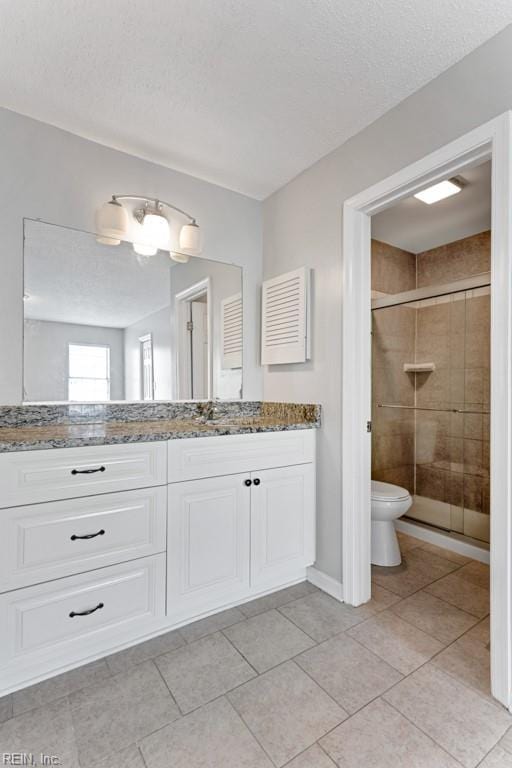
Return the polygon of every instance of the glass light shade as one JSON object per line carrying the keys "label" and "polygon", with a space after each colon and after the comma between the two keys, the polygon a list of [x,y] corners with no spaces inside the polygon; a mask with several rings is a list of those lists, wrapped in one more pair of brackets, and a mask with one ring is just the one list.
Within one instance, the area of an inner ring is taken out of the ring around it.
{"label": "glass light shade", "polygon": [[198,255],[201,253],[200,230],[199,226],[195,222],[190,224],[185,225],[181,228],[179,240],[180,249],[185,252],[191,255]]}
{"label": "glass light shade", "polygon": [[144,242],[149,243],[159,248],[164,249],[169,247],[169,224],[166,218],[159,213],[146,213],[144,217],[142,225]]}
{"label": "glass light shade", "polygon": [[170,259],[178,263],[188,263],[190,256],[187,254],[171,251],[169,253]]}
{"label": "glass light shade", "polygon": [[95,221],[95,227],[97,235],[97,242],[112,245],[118,245],[126,236],[129,224],[128,215],[124,207],[118,202],[114,200],[110,200],[102,205],[96,212]]}
{"label": "glass light shade", "polygon": [[145,256],[152,256],[156,255],[158,249],[157,247],[147,243],[138,243],[134,242],[133,245],[133,249],[138,255]]}

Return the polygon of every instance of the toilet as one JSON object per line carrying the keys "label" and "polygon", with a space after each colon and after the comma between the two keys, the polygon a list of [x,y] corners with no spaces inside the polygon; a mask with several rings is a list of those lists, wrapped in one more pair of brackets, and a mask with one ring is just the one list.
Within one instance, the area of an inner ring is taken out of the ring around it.
{"label": "toilet", "polygon": [[401,564],[401,555],[397,535],[395,530],[394,521],[406,513],[412,505],[412,498],[408,491],[401,487],[387,483],[371,480],[371,560],[372,564],[383,566],[395,566]]}

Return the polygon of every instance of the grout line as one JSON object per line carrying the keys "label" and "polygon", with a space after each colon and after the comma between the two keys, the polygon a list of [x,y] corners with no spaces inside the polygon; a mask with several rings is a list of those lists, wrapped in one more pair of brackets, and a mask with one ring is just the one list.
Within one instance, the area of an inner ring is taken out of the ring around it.
{"label": "grout line", "polygon": [[390,702],[386,699],[383,698],[383,701],[402,717],[408,721],[412,726],[418,730],[432,742],[436,746],[441,750],[448,756],[453,759],[456,763],[462,767],[463,765],[457,758],[440,744],[427,732],[423,728],[413,721],[405,714]]}
{"label": "grout line", "polygon": [[[152,664],[156,669],[165,686],[168,691],[173,702],[175,703],[178,710],[182,717],[185,716],[178,702],[172,692],[159,667],[156,663],[154,659],[151,659]],[[169,722],[175,722],[174,721]]]}

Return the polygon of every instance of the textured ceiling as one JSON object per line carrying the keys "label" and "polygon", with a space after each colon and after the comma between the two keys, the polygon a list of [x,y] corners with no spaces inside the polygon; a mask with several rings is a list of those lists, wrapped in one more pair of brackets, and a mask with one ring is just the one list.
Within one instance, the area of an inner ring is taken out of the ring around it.
{"label": "textured ceiling", "polygon": [[31,0],[1,0],[0,23],[3,32],[0,50],[0,105],[108,145],[262,199],[512,22],[511,0],[340,0],[146,0],[54,0],[36,3]]}
{"label": "textured ceiling", "polygon": [[491,228],[491,161],[486,162],[466,170],[460,175],[465,184],[461,192],[432,205],[428,205],[413,197],[408,198],[396,205],[372,217],[372,237],[413,253],[418,253],[487,230]]}

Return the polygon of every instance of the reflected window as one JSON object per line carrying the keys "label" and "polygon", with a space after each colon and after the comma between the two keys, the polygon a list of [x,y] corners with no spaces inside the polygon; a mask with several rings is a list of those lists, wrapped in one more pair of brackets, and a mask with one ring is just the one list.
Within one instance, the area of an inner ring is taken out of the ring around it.
{"label": "reflected window", "polygon": [[106,401],[110,399],[110,347],[102,345],[76,344],[69,343],[68,348],[68,400],[73,401]]}

